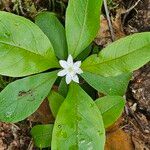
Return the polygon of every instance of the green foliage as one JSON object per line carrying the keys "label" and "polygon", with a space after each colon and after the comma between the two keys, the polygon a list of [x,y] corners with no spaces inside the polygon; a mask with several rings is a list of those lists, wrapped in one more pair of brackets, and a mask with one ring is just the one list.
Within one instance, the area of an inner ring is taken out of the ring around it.
{"label": "green foliage", "polygon": [[64,97],[66,97],[68,92],[68,86],[65,81],[65,78],[62,78],[59,85],[58,90],[59,93]]}
{"label": "green foliage", "polygon": [[52,124],[49,124],[45,125],[37,125],[32,128],[31,133],[32,136],[34,140],[35,145],[40,148],[44,148],[49,147],[51,146],[52,134],[53,126]]}
{"label": "green foliage", "polygon": [[0,94],[0,121],[7,122],[17,122],[22,120],[26,118],[36,111],[42,102],[47,96],[48,95],[51,88],[55,81],[57,76],[57,72],[55,71],[56,72],[45,73],[36,75],[22,79],[16,81],[8,85]]}
{"label": "green foliage", "polygon": [[39,27],[30,21],[24,18],[10,13],[0,11],[0,56],[1,54],[0,61],[1,59],[0,68],[0,74],[15,77],[19,77],[28,75],[44,71],[51,68],[58,67],[59,67],[58,62],[54,54],[52,46],[49,40],[39,28]]}
{"label": "green foliage", "polygon": [[76,60],[81,60],[82,61],[86,59],[89,55],[92,49],[92,44],[90,44],[87,48],[80,53],[76,58]]}
{"label": "green foliage", "polygon": [[138,33],[121,39],[111,44],[105,48],[97,55],[93,55],[89,57],[82,63],[82,67],[83,71],[91,72],[91,73],[100,75],[105,76],[115,76],[124,73],[128,73],[133,71],[137,69],[142,66],[150,60],[150,34],[149,32],[146,32],[142,33]]}
{"label": "green foliage", "polygon": [[85,80],[86,81],[94,88],[99,92],[100,92],[106,95],[118,95],[122,96],[125,94],[130,78],[131,80],[131,75],[133,74],[129,73],[125,73],[117,76],[110,77],[112,76],[106,77],[99,75],[95,74],[97,75],[87,72],[85,72],[82,74],[81,75]]}
{"label": "green foliage", "polygon": [[95,101],[102,115],[105,128],[106,128],[112,125],[121,115],[123,111],[125,105],[125,101],[122,97],[118,96],[106,96],[101,98],[100,98]]}
{"label": "green foliage", "polygon": [[44,12],[42,13],[41,13],[35,18],[35,22],[47,36],[51,42],[55,52],[56,56],[60,59],[66,59],[67,55],[67,45],[65,31],[64,27],[62,25],[57,18],[54,13]]}
{"label": "green foliage", "polygon": [[67,8],[66,17],[66,34],[68,45],[68,53],[71,54],[74,58],[78,56],[93,40],[95,37],[99,29],[100,23],[100,17],[99,13],[101,8],[102,2],[102,0],[79,0],[70,0]]}
{"label": "green foliage", "polygon": [[62,96],[58,93],[54,91],[51,91],[48,97],[49,103],[53,116],[56,118],[58,111],[60,107],[64,100],[64,97]]}
{"label": "green foliage", "polygon": [[[66,30],[53,13],[45,12],[38,14],[35,20],[36,24],[22,17],[6,12],[0,11],[0,74],[15,77],[21,77],[38,73],[42,73],[17,80],[7,86],[1,77],[0,80],[0,88],[6,87],[0,94],[0,121],[9,122],[17,122],[22,120],[29,116],[36,111],[45,98],[48,96],[49,104],[54,117],[56,118],[54,125],[42,125],[33,127],[31,133],[37,147],[43,148],[52,146],[51,150],[84,150],[88,149],[103,150],[105,142],[105,128],[110,126],[120,117],[126,101],[122,98],[126,90],[129,81],[131,77],[131,72],[139,68],[150,60],[150,32],[138,33],[121,39],[111,44],[102,50],[96,46],[92,51],[91,44],[99,29],[100,21],[100,12],[102,4],[102,0],[69,0],[66,16]],[[60,62],[64,69],[62,74],[66,74],[78,83],[78,75],[83,71],[79,85],[71,82],[68,87],[64,78],[56,80]],[[70,56],[70,62],[61,60],[58,64],[58,59],[65,59],[71,54],[79,62],[73,63]],[[93,99],[97,98],[99,91],[107,96],[97,99],[94,103]],[[71,77],[72,67],[77,74]],[[53,84],[58,91],[51,91]],[[80,70],[81,61],[83,62]],[[45,73],[41,72],[48,71]]]}
{"label": "green foliage", "polygon": [[104,148],[105,138],[104,126],[103,125],[102,117],[97,107],[91,98],[84,92],[80,86],[74,83],[72,83],[69,88],[69,91],[67,97],[64,102],[61,106],[57,115],[56,120],[54,126],[52,140],[52,149],[54,150],[59,149],[63,150],[76,149],[80,150],[81,149],[88,149],[90,146],[90,149],[99,150]]}

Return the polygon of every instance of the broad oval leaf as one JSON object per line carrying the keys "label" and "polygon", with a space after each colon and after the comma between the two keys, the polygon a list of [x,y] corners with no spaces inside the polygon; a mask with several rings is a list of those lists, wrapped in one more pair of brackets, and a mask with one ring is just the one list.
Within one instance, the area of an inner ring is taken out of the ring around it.
{"label": "broad oval leaf", "polygon": [[110,126],[116,122],[114,121],[118,121],[117,120],[121,115],[124,109],[125,104],[125,100],[122,97],[118,96],[106,96],[101,98],[100,98],[95,101],[95,102],[97,105],[102,115],[105,128],[109,127]]}
{"label": "broad oval leaf", "polygon": [[9,84],[0,94],[0,121],[7,122],[17,122],[22,120],[29,116],[36,111],[42,102],[47,96],[49,93],[49,92],[57,77],[57,72],[55,71],[53,72],[40,74],[29,77],[27,77],[23,79],[21,79]]}
{"label": "broad oval leaf", "polygon": [[6,12],[0,11],[0,62],[1,60],[0,67],[0,74],[8,76],[17,77],[24,76],[44,71],[50,68],[60,67],[59,66],[58,61],[55,56],[52,46],[49,40],[46,36],[40,29],[39,27],[30,21],[22,17]]}
{"label": "broad oval leaf", "polygon": [[45,125],[38,125],[34,126],[31,130],[31,134],[33,138],[34,142],[34,144],[38,147],[42,149],[42,148],[46,148],[51,146],[52,132],[53,128],[53,124],[49,124]]}
{"label": "broad oval leaf", "polygon": [[102,0],[69,0],[69,2],[66,14],[66,34],[68,45],[68,53],[72,55],[74,58],[76,57],[92,42],[96,35],[99,29],[100,21],[100,11],[102,4]]}
{"label": "broad oval leaf", "polygon": [[105,77],[100,75],[94,74],[88,72],[84,72],[84,73],[80,75],[85,79],[85,81],[88,83],[99,92],[100,92],[106,95],[118,95],[122,96],[125,94],[130,78],[131,80],[132,74],[133,73],[126,73],[116,76],[110,77],[112,76],[108,77]]}
{"label": "broad oval leaf", "polygon": [[53,13],[45,12],[41,12],[43,13],[38,14],[36,18],[35,17],[35,22],[47,36],[51,42],[55,52],[56,56],[60,59],[65,59],[67,56],[67,44],[66,39],[65,30],[63,26],[57,18],[55,14]]}
{"label": "broad oval leaf", "polygon": [[111,44],[100,52],[98,56],[97,55],[93,55],[89,57],[82,63],[82,67],[83,71],[87,71],[92,73],[104,76],[115,76],[123,73],[130,72],[131,72],[139,68],[145,64],[150,61],[150,32],[145,32],[143,33],[138,33],[121,39]]}
{"label": "broad oval leaf", "polygon": [[48,96],[48,100],[49,102],[50,108],[54,117],[56,117],[59,109],[65,98],[63,96],[56,92],[52,90]]}
{"label": "broad oval leaf", "polygon": [[94,102],[84,91],[80,86],[74,83],[72,83],[69,88],[69,91],[67,97],[61,106],[57,115],[56,120],[54,126],[52,138],[52,150],[88,150],[86,149],[100,150],[104,149],[105,138],[105,134],[102,117],[99,110]]}

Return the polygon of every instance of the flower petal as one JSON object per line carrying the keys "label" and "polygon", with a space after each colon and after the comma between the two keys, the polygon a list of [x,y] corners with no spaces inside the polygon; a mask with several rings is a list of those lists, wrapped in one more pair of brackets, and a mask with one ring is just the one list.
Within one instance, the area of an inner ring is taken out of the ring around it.
{"label": "flower petal", "polygon": [[56,74],[59,76],[61,76],[61,77],[66,75],[67,73],[65,69],[60,71]]}
{"label": "flower petal", "polygon": [[81,65],[81,61],[78,61],[74,63],[74,67],[78,67],[78,69]]}
{"label": "flower petal", "polygon": [[66,83],[69,84],[70,83],[72,79],[70,75],[68,73],[66,76]]}
{"label": "flower petal", "polygon": [[79,83],[79,78],[76,74],[72,79],[73,81]]}
{"label": "flower petal", "polygon": [[61,67],[66,68],[68,67],[68,63],[64,60],[60,60],[59,62],[61,66]]}
{"label": "flower petal", "polygon": [[67,61],[68,65],[73,65],[73,57],[70,55],[69,54]]}
{"label": "flower petal", "polygon": [[79,74],[83,73],[82,69],[78,68],[77,70],[76,68],[76,73]]}

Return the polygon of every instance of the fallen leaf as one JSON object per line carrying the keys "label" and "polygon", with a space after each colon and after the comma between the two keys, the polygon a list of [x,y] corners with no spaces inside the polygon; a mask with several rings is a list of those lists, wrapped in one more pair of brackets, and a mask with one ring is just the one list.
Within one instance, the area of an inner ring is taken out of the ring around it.
{"label": "fallen leaf", "polygon": [[133,145],[131,138],[131,136],[130,136],[121,129],[120,129],[116,130],[117,131],[107,133],[106,138],[107,136],[106,141],[105,150],[134,150]]}
{"label": "fallen leaf", "polygon": [[54,121],[54,119],[51,112],[49,107],[48,100],[44,100],[43,102],[36,112],[31,115],[28,119],[30,120],[28,121],[36,122],[40,123],[45,124],[53,123]]}

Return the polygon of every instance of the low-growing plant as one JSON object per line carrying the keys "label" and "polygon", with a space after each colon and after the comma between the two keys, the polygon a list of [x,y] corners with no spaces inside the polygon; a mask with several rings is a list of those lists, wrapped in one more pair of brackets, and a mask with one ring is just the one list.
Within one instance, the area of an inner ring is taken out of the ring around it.
{"label": "low-growing plant", "polygon": [[[23,120],[36,111],[46,97],[48,97],[49,105],[55,120],[54,124],[38,125],[32,128],[31,133],[34,139],[36,146],[42,148],[49,147],[53,150],[100,150],[104,149],[105,139],[105,128],[110,126],[120,117],[125,105],[125,101],[122,96],[125,92],[133,71],[139,68],[150,60],[150,33],[148,32],[131,35],[121,39],[111,44],[102,50],[97,54],[92,54],[91,47],[91,43],[95,37],[99,29],[100,19],[100,12],[102,4],[102,0],[70,0],[67,9],[66,16],[65,29],[53,13],[45,12],[39,13],[35,19],[35,24],[24,18],[10,13],[1,11],[0,16],[0,74],[12,77],[22,77],[29,76],[10,83],[0,94],[0,121],[14,123]],[[104,97],[93,96],[94,90],[104,95]],[[57,86],[58,90],[52,90],[53,85]]]}

